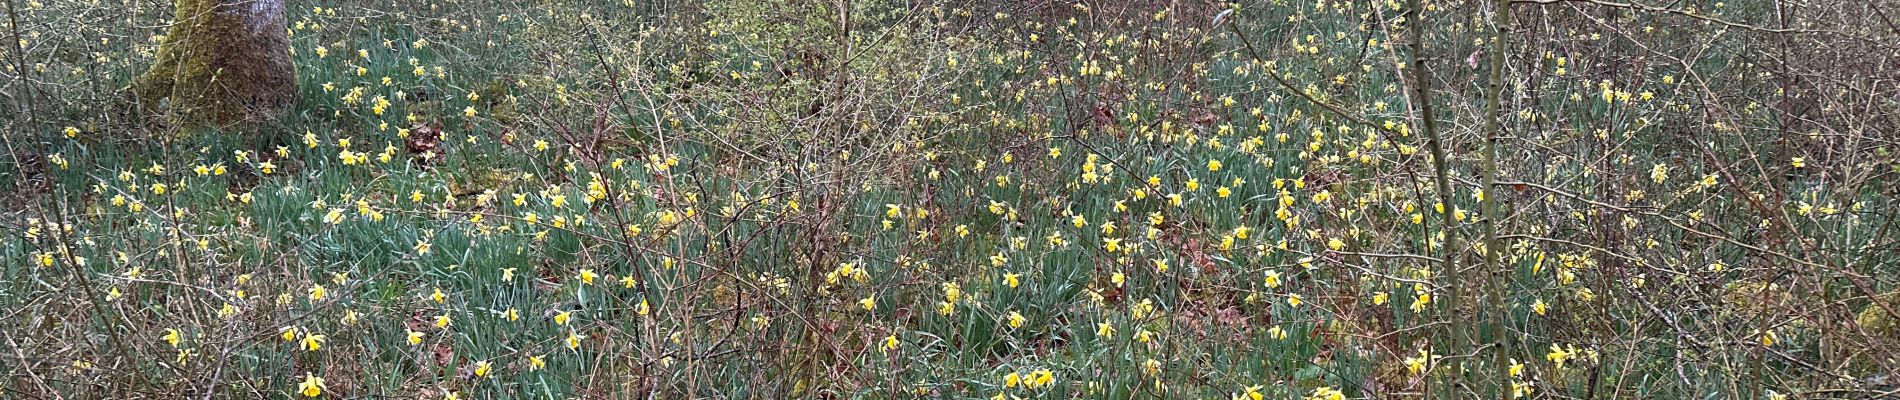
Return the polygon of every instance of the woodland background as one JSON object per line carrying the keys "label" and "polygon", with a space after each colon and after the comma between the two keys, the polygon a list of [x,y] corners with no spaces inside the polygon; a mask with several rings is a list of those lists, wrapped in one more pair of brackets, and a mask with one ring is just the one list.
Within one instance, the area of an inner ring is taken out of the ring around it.
{"label": "woodland background", "polygon": [[1478,398],[1875,398],[1900,394],[1900,264],[1895,233],[1900,114],[1900,2],[1780,0],[980,1],[971,0],[431,1],[6,0],[0,187],[0,373],[0,397],[11,398]]}

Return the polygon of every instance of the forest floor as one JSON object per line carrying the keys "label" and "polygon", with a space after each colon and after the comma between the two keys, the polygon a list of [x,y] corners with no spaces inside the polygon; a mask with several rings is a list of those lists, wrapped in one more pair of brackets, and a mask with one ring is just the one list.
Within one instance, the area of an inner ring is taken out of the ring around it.
{"label": "forest floor", "polygon": [[[474,1],[410,7],[294,2],[288,19],[301,101],[278,120],[225,131],[190,129],[93,107],[150,61],[155,30],[129,27],[56,28],[116,11],[52,0],[24,13],[43,93],[57,99],[7,141],[13,160],[0,161],[0,261],[0,397],[419,398],[1773,398],[1868,397],[1893,389],[1897,327],[1893,133],[1828,118],[1792,123],[1776,80],[1753,31],[1714,29],[1709,21],[1754,21],[1759,4],[1717,5],[1692,13],[1546,5],[1523,8],[1508,48],[1488,46],[1489,3],[1427,1],[1423,87],[1410,76],[1410,12],[1400,2],[1068,3],[1042,5],[858,4],[842,26],[833,7],[781,1],[714,1],[683,5],[535,5]],[[1497,50],[1508,65],[1495,95],[1486,85]]]}

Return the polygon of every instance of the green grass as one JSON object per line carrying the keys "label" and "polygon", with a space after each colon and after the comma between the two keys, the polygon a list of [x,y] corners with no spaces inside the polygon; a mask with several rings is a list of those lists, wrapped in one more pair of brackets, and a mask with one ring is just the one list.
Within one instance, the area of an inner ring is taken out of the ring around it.
{"label": "green grass", "polygon": [[[1424,140],[1395,67],[1398,7],[1269,2],[1241,4],[1232,16],[1275,67],[1253,60],[1227,28],[1206,25],[1221,8],[1062,4],[1038,10],[857,5],[850,53],[835,53],[836,23],[823,8],[787,2],[715,1],[700,6],[446,4],[426,9],[298,2],[290,15],[302,100],[280,120],[236,132],[165,132],[82,101],[50,103],[8,140],[38,161],[0,163],[9,233],[0,242],[0,306],[10,317],[1,391],[15,395],[297,397],[307,376],[324,378],[327,397],[565,398],[569,397],[1038,398],[1316,397],[1335,388],[1351,398],[1504,396],[1495,385],[1508,380],[1544,397],[1817,397],[1829,390],[1880,390],[1851,380],[1876,376],[1894,360],[1844,349],[1894,343],[1891,324],[1860,333],[1876,294],[1893,292],[1889,150],[1876,138],[1780,133],[1778,112],[1758,105],[1776,92],[1745,32],[1710,32],[1679,15],[1639,14],[1625,23],[1659,28],[1638,38],[1577,23],[1588,16],[1556,9],[1509,50],[1504,180],[1534,183],[1496,188],[1504,216],[1476,215],[1481,64],[1462,64],[1478,47],[1460,2],[1426,14],[1459,211],[1466,244],[1482,243],[1478,222],[1497,220],[1505,304],[1476,304],[1477,282],[1449,282],[1437,260],[1446,257]],[[66,76],[91,60],[55,58],[42,86],[89,94],[88,79],[125,83],[149,58],[148,32],[134,32],[100,68]],[[26,24],[49,33],[35,56],[88,43],[48,29],[109,10],[58,1],[25,14]],[[1608,64],[1693,39],[1712,44],[1702,62],[1627,70]],[[1307,100],[1324,101],[1403,135],[1354,124]],[[1490,355],[1502,350],[1525,370],[1509,378]],[[1517,347],[1450,346],[1454,337],[1483,345],[1509,333]],[[1467,266],[1483,258],[1477,246],[1449,252]],[[1501,309],[1505,332],[1471,315]],[[1467,287],[1465,309],[1444,306],[1455,287]],[[1281,73],[1304,97],[1262,76]],[[440,142],[413,137],[439,128]]]}

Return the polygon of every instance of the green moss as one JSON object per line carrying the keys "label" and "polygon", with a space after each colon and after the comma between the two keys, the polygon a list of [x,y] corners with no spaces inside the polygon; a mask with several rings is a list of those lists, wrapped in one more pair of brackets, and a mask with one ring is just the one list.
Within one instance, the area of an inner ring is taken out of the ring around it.
{"label": "green moss", "polygon": [[1893,315],[1880,305],[1893,308],[1900,308],[1900,291],[1879,295],[1874,299],[1875,303],[1865,307],[1857,316],[1857,322],[1871,334],[1893,338],[1900,339],[1900,316]]}
{"label": "green moss", "polygon": [[[167,112],[183,124],[225,126],[245,121],[272,119],[296,100],[296,72],[290,59],[288,33],[282,29],[284,17],[280,1],[275,5],[222,4],[216,0],[175,0],[176,21],[160,45],[156,63],[134,83],[133,90],[147,112]],[[168,98],[170,110],[157,109]],[[253,29],[249,26],[266,26],[262,29]]]}

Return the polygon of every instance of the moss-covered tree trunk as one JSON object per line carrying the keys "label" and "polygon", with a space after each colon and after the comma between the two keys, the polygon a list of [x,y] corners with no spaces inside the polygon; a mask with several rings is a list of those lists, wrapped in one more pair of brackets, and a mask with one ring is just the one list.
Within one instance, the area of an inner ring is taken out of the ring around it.
{"label": "moss-covered tree trunk", "polygon": [[161,43],[155,64],[135,82],[133,90],[149,111],[168,100],[170,109],[185,123],[225,126],[241,122],[272,119],[295,102],[297,93],[297,77],[291,58],[283,0],[175,0],[174,23]]}

